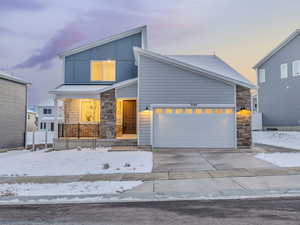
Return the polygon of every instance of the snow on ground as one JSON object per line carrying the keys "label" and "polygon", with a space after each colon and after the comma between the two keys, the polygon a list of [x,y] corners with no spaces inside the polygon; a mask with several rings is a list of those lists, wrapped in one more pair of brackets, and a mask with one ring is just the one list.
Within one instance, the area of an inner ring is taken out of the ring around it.
{"label": "snow on ground", "polygon": [[271,163],[281,167],[299,167],[300,165],[300,153],[283,153],[277,152],[279,153],[260,153],[254,156],[259,159],[264,160]]}
{"label": "snow on ground", "polygon": [[82,149],[81,151],[75,150],[71,150],[47,152],[41,150],[33,152],[27,150],[15,151],[11,151],[0,154],[0,166],[1,164],[0,176],[47,176],[70,175],[97,174],[120,173],[133,173],[152,172],[152,153],[143,151],[121,152],[108,152],[101,149],[92,150],[90,149]]}
{"label": "snow on ground", "polygon": [[270,145],[287,148],[293,149],[300,150],[300,132],[293,132],[273,131],[254,131],[253,134],[253,141],[254,143]]}
{"label": "snow on ground", "polygon": [[18,196],[39,196],[76,195],[106,194],[113,194],[120,193],[133,188],[143,183],[144,182],[138,181],[100,181],[96,182],[83,182],[61,183],[47,183],[43,184],[31,183],[9,184],[5,183],[0,185],[0,197]]}
{"label": "snow on ground", "polygon": [[[35,132],[27,132],[26,135],[26,144],[28,145],[32,145],[33,141],[33,133],[34,133],[34,140],[35,144],[44,144],[46,140],[46,132],[44,131],[35,131]],[[48,131],[47,132],[47,142],[48,144],[52,144],[53,142],[54,132]]]}

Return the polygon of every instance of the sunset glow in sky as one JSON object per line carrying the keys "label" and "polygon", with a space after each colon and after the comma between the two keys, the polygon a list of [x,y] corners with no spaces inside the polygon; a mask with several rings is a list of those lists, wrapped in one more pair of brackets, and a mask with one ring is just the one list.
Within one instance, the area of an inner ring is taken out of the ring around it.
{"label": "sunset glow in sky", "polygon": [[255,72],[251,67],[296,29],[300,27],[300,0],[294,0],[150,0],[87,0],[83,1],[65,0],[0,0],[0,69],[32,82],[29,94],[29,104],[36,104],[45,99],[48,91],[62,83],[63,79],[61,60],[55,55],[60,52],[90,42],[104,38],[110,35],[119,33],[138,26],[147,25],[149,49],[167,54],[216,54],[253,82],[256,82]]}

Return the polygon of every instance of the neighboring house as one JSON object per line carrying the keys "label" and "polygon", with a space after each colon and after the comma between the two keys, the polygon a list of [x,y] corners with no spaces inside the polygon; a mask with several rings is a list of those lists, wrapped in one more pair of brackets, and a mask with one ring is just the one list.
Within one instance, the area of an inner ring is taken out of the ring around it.
{"label": "neighboring house", "polygon": [[257,72],[258,94],[258,112],[262,112],[263,124],[264,129],[294,129],[300,129],[300,106],[298,103],[298,98],[300,91],[300,30],[295,30],[287,39],[282,42],[253,67]]}
{"label": "neighboring house", "polygon": [[27,110],[27,87],[29,83],[23,80],[10,75],[0,71],[0,138],[0,149],[14,148],[21,147],[25,146],[25,135],[27,124],[26,126]]}
{"label": "neighboring house", "polygon": [[27,111],[27,131],[32,132],[32,131],[36,131],[37,129],[38,119],[37,114],[36,112],[29,109]]}
{"label": "neighboring house", "polygon": [[[48,96],[50,97],[45,101],[43,103],[39,104],[37,108],[38,116],[38,130],[43,131],[54,131],[54,126],[56,109],[54,105],[54,100],[52,96]],[[59,112],[63,112],[61,108],[62,107],[58,107],[58,113],[59,113],[58,118],[59,121],[62,120],[62,116]],[[61,106],[60,102],[59,104],[58,102],[59,106]]]}
{"label": "neighboring house", "polygon": [[[79,48],[64,52],[60,56],[64,63],[64,83],[49,93],[55,95],[56,100],[64,100],[64,124],[56,124],[56,148],[74,147],[76,144],[83,145],[88,142],[89,138],[96,138],[101,145],[125,144],[124,140],[137,140],[138,146],[167,147],[235,148],[240,147],[248,147],[252,144],[251,135],[251,102],[250,89],[256,87],[215,55],[192,55],[170,56],[163,55],[147,50],[147,42],[146,27],[144,26]],[[74,142],[69,141],[73,138]]]}

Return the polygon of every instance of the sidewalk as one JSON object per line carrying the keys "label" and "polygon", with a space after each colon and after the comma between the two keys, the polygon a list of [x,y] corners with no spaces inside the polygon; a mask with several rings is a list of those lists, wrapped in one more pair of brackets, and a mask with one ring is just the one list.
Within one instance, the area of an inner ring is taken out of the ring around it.
{"label": "sidewalk", "polygon": [[76,195],[54,196],[27,196],[5,197],[0,198],[0,204],[4,205],[11,204],[56,204],[69,203],[124,202],[147,201],[160,201],[191,200],[204,200],[227,199],[261,198],[276,197],[283,197],[300,196],[300,175],[290,175],[288,176],[270,176],[248,177],[236,177],[214,178],[169,180],[163,180],[147,181],[135,188],[126,192],[118,194],[90,195]]}
{"label": "sidewalk", "polygon": [[138,180],[143,181],[170,180],[177,180],[198,179],[215,178],[238,177],[249,177],[272,176],[276,176],[283,175],[287,176],[292,175],[300,175],[300,167],[278,167],[274,168],[241,168],[225,170],[209,170],[192,172],[163,172],[141,173],[98,174],[77,175],[65,176],[35,176],[13,177],[0,177],[0,184],[7,183],[64,183],[68,182],[91,181],[134,181]]}

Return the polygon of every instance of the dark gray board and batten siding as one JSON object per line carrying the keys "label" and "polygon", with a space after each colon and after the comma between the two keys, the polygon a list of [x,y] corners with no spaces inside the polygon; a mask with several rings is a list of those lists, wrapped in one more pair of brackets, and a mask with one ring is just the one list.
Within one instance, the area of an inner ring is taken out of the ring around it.
{"label": "dark gray board and batten siding", "polygon": [[206,76],[178,68],[178,67],[169,65],[144,56],[140,56],[139,65],[138,93],[139,103],[139,118],[138,125],[139,145],[151,145],[151,114],[145,112],[145,107],[154,104],[188,104],[192,103],[203,104],[235,104],[235,99],[234,86],[214,79],[211,79]]}
{"label": "dark gray board and batten siding", "polygon": [[90,81],[90,61],[95,60],[116,60],[116,82],[120,82],[129,79],[137,77],[137,67],[134,65],[135,61],[133,51],[133,47],[141,47],[142,36],[141,32],[122,39],[116,40],[106,44],[96,47],[65,57],[65,84],[96,84],[111,83],[113,82]]}
{"label": "dark gray board and batten siding", "polygon": [[0,140],[0,149],[5,148],[12,148],[21,147],[25,145],[25,135],[24,135],[26,128],[26,103],[27,89],[26,85],[3,79],[0,78]]}
{"label": "dark gray board and batten siding", "polygon": [[[263,112],[263,126],[300,126],[300,103],[299,99],[300,89],[300,76],[293,77],[292,72],[292,62],[296,60],[300,60],[300,34],[296,38],[291,41],[257,69],[265,69],[266,73],[266,83],[259,83],[258,96],[259,102],[258,100],[259,112]],[[288,78],[284,79],[280,79],[280,65],[288,62]]]}

